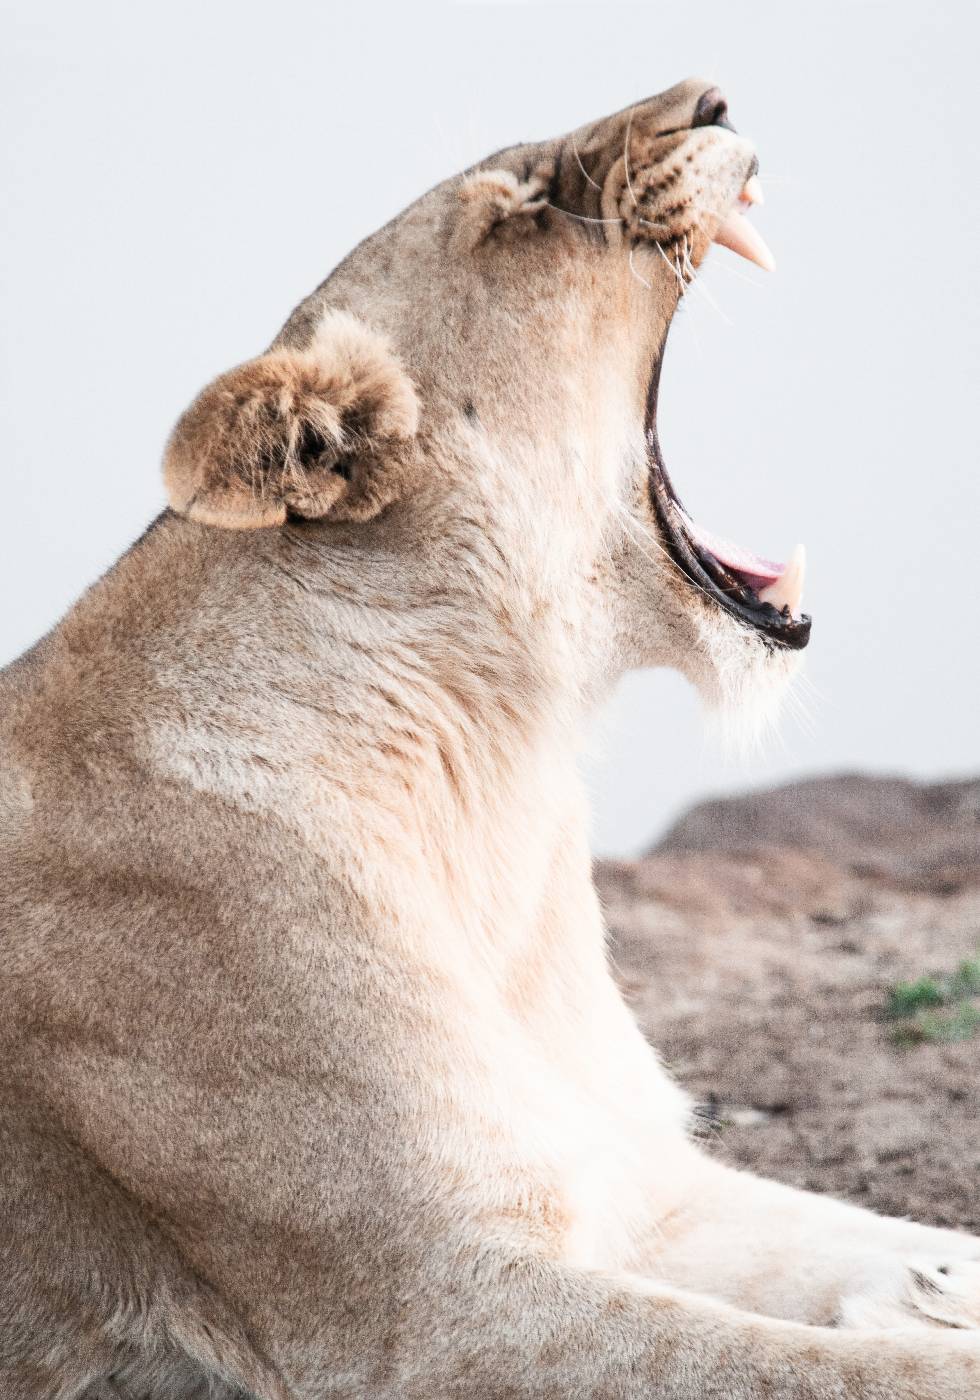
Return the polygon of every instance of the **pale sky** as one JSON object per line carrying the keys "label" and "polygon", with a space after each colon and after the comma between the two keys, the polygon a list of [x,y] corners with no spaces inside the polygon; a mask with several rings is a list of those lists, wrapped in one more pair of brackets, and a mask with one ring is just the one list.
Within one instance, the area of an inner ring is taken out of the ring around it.
{"label": "pale sky", "polygon": [[698,73],[724,86],[736,127],[757,141],[767,202],[756,218],[779,263],[768,277],[717,249],[671,333],[659,418],[665,456],[684,500],[701,523],[778,558],[803,539],[811,562],[806,604],[815,617],[806,688],[807,727],[787,716],[780,743],[737,767],[706,745],[696,697],[676,675],[645,673],[628,678],[600,724],[589,768],[597,851],[627,853],[643,848],[679,809],[702,795],[846,767],[931,776],[979,770],[976,536],[980,506],[976,418],[980,197],[975,91],[977,26],[974,6],[876,3],[398,6],[305,3],[138,6],[7,1],[0,5],[0,190],[0,333],[4,508],[0,517],[0,664],[13,657],[51,625],[161,508],[159,453],[173,420],[207,379],[265,347],[293,305],[357,242],[426,188],[476,158],[515,141],[550,137]]}

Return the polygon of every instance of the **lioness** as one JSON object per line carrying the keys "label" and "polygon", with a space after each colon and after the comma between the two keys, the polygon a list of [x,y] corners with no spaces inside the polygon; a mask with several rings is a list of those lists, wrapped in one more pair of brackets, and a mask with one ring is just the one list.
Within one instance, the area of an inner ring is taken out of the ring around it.
{"label": "lioness", "polygon": [[562,139],[508,149],[433,190],[357,249],[292,315],[270,350],[207,387],[175,428],[164,465],[171,507],[45,639],[3,674],[0,734],[3,1109],[0,1119],[0,1394],[4,1400],[387,1397],[517,1400],[781,1396],[933,1400],[980,1395],[979,1242],[811,1196],[731,1170],[692,1141],[690,1104],[643,1040],[609,976],[575,758],[585,717],[627,667],[679,667],[713,704],[734,706],[780,689],[808,635],[798,563],[787,571],[713,540],[685,515],[659,457],[655,413],[664,336],[684,289],[714,239],[768,261],[741,210],[758,195],[755,152],[730,126],[719,90],[691,81]]}

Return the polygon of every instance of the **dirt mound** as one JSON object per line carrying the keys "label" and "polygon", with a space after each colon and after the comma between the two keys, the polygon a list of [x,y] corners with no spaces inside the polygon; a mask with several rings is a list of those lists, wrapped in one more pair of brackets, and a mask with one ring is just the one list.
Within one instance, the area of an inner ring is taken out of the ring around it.
{"label": "dirt mound", "polygon": [[845,775],[694,807],[647,857],[632,863],[601,863],[596,872],[623,986],[645,1031],[690,1091],[705,1103],[718,1149],[732,1160],[788,1182],[843,1195],[888,1212],[980,1230],[980,781],[932,784]]}
{"label": "dirt mound", "polygon": [[739,798],[702,803],[678,821],[658,847],[658,852],[705,851],[739,852],[757,846],[809,851],[825,856],[843,870],[911,890],[934,890],[942,895],[967,886],[980,886],[980,780],[928,784],[858,775],[846,775],[811,780]]}

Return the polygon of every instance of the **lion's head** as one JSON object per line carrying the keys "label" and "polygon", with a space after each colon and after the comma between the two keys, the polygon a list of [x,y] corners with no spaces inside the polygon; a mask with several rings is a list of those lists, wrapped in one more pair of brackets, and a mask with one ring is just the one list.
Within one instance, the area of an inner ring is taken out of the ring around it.
{"label": "lion's head", "polygon": [[[686,516],[660,457],[656,420],[658,385],[667,330],[690,278],[715,241],[766,263],[766,248],[742,215],[757,190],[755,150],[730,126],[722,94],[705,82],[692,80],[560,139],[509,148],[439,185],[357,248],[293,314],[268,352],[216,380],[182,417],[169,444],[165,472],[173,508],[208,524],[245,527],[297,526],[376,538],[408,561],[435,556],[442,540],[467,538],[475,556],[491,560],[500,603],[530,619],[548,610],[564,619],[578,655],[591,658],[586,684],[594,687],[628,667],[667,664],[682,670],[715,702],[774,693],[809,637],[809,619],[800,615],[801,561],[785,569],[715,540]],[[486,588],[486,575],[477,568],[446,572],[461,587]]]}

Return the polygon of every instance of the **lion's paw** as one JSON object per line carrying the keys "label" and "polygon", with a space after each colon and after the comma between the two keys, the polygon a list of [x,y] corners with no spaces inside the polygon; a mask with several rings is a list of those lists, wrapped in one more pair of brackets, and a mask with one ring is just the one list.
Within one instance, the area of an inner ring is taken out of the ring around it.
{"label": "lion's paw", "polygon": [[843,1299],[840,1312],[840,1324],[846,1328],[905,1329],[918,1326],[969,1329],[980,1328],[980,1251],[976,1257],[937,1263],[922,1259],[912,1259],[901,1265],[890,1279]]}

